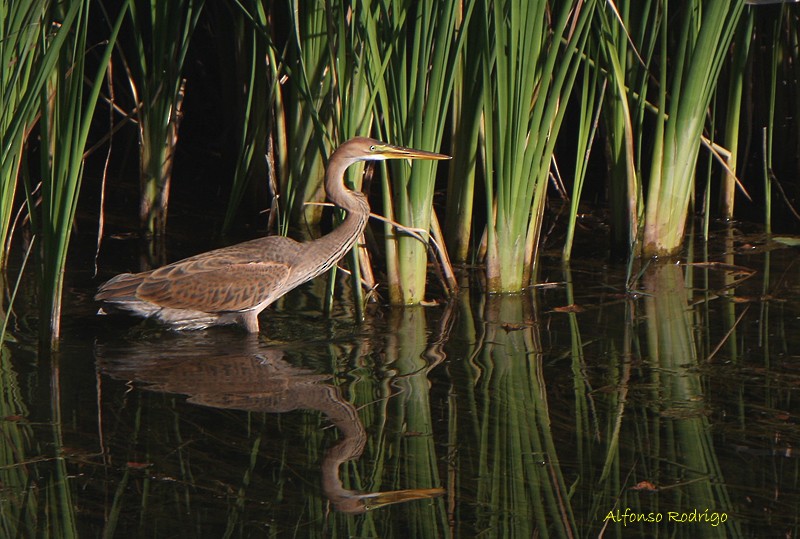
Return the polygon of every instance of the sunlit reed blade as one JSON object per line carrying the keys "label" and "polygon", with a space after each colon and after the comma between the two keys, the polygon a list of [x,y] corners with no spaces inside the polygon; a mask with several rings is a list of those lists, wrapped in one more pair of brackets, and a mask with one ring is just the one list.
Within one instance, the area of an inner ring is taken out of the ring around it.
{"label": "sunlit reed blade", "polygon": [[152,1],[131,4],[132,38],[135,48],[125,53],[130,78],[129,83],[137,108],[137,125],[139,129],[140,225],[149,237],[161,238],[165,233],[171,178],[185,91],[183,68],[191,38],[204,4],[204,0],[182,0],[167,2]]}
{"label": "sunlit reed blade", "polygon": [[[485,119],[485,163],[486,263],[487,289],[492,292],[517,292],[531,284],[534,279],[550,169],[555,145],[580,63],[596,2],[563,2],[555,9],[547,2],[531,2],[519,0],[486,2],[486,28],[476,36],[483,39],[485,50],[492,52],[481,57],[487,87],[484,93],[483,111]],[[531,66],[521,71],[519,65]],[[510,11],[515,17],[506,17]]]}
{"label": "sunlit reed blade", "polygon": [[732,219],[734,215],[735,198],[737,179],[741,119],[743,107],[743,96],[748,78],[747,62],[749,56],[751,40],[755,19],[755,10],[746,10],[736,31],[733,44],[733,63],[728,73],[727,101],[723,143],[729,152],[727,156],[727,168],[725,172],[719,197],[719,213],[726,219]]}
{"label": "sunlit reed blade", "polygon": [[[376,96],[375,105],[384,113],[376,119],[376,130],[387,138],[414,147],[437,148],[441,146],[446,124],[458,53],[464,42],[465,33],[458,30],[467,23],[473,2],[465,2],[463,16],[459,16],[459,4],[454,2],[399,3],[381,0],[372,14],[375,22],[366,26],[366,61],[372,93]],[[436,170],[436,165],[423,163],[411,168],[399,163],[386,167],[389,178],[384,178],[383,188],[384,216],[409,228],[430,230]],[[428,246],[387,226],[385,230],[387,276],[390,302],[394,304],[417,304],[425,298],[427,278]],[[384,40],[387,35],[408,35],[408,40]]]}
{"label": "sunlit reed blade", "polygon": [[[671,69],[667,70],[667,62],[662,62],[659,76],[659,96],[657,104],[656,136],[650,166],[642,245],[642,255],[674,255],[682,246],[690,202],[694,196],[695,172],[707,108],[710,104],[720,71],[744,6],[743,0],[732,2],[710,3],[697,0],[686,6],[676,7],[674,15],[669,9],[670,3],[663,3],[659,6],[663,11],[660,28],[659,53],[662,58],[672,58]],[[679,33],[673,49],[665,35],[677,22]]]}
{"label": "sunlit reed blade", "polygon": [[[49,80],[48,92],[43,95],[40,103],[41,125],[40,131],[42,146],[41,154],[42,194],[40,207],[35,208],[29,199],[30,213],[39,215],[35,221],[40,230],[41,265],[40,280],[40,341],[47,347],[57,347],[61,331],[63,285],[67,253],[73,226],[83,173],[84,153],[95,108],[103,83],[107,64],[111,56],[116,38],[128,9],[128,1],[123,4],[108,34],[106,43],[98,60],[95,74],[87,85],[83,77],[88,76],[85,67],[90,1],[72,2],[68,7],[70,13],[77,9],[75,29],[59,51],[57,68]],[[60,6],[53,6],[50,16],[57,20],[64,16]]]}
{"label": "sunlit reed blade", "polygon": [[[270,131],[275,125],[275,111],[280,90],[276,69],[271,60],[275,53],[269,34],[268,11],[261,9],[260,2],[254,1],[237,4],[238,8],[232,9],[231,15],[235,38],[233,46],[237,52],[234,66],[223,65],[228,77],[243,82],[243,89],[240,94],[234,95],[228,104],[235,113],[236,158],[229,198],[221,231],[223,235],[230,233],[236,219],[249,221],[246,215],[257,215],[266,193],[276,198],[278,193],[272,191],[268,176],[281,176],[275,162],[268,163],[271,143]],[[219,47],[229,46],[230,36],[226,34],[214,36],[219,40]],[[268,225],[275,222],[277,207],[271,209],[266,221]],[[221,10],[227,15],[227,9],[215,4],[210,4],[204,9]]]}
{"label": "sunlit reed blade", "polygon": [[[0,26],[0,65],[7,66],[0,71],[0,92],[2,111],[0,115],[0,133],[3,150],[0,165],[0,267],[4,268],[8,254],[7,239],[11,225],[19,173],[27,132],[34,120],[36,111],[33,105],[45,81],[44,74],[53,66],[49,66],[59,46],[53,44],[49,58],[43,57],[45,53],[41,46],[41,38],[47,35],[45,14],[47,2],[43,0],[31,1],[22,9],[17,3],[4,0],[0,5],[0,13],[5,15]],[[74,15],[64,21],[68,29],[74,19]]]}

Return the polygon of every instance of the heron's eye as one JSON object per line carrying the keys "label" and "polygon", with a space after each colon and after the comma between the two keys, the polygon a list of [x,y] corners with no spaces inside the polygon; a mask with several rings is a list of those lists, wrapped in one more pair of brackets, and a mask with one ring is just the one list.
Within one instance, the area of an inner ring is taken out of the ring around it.
{"label": "heron's eye", "polygon": [[373,145],[372,144],[369,148],[370,152],[374,152],[376,151],[376,147]]}

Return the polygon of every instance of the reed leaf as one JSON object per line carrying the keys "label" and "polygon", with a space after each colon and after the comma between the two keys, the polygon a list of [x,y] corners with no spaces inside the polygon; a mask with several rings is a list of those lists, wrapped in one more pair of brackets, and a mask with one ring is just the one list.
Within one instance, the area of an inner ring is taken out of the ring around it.
{"label": "reed leaf", "polygon": [[[265,182],[268,173],[266,160],[270,138],[269,133],[274,123],[270,113],[275,106],[280,89],[274,67],[270,61],[270,53],[274,54],[272,41],[268,33],[269,14],[261,0],[252,0],[247,6],[240,4],[241,9],[233,10],[234,44],[236,63],[231,75],[244,84],[233,89],[237,143],[235,165],[230,196],[222,228],[223,235],[229,232],[247,192],[253,188],[256,182]],[[276,217],[271,212],[270,222]]]}
{"label": "reed leaf", "polygon": [[719,204],[719,212],[724,219],[732,219],[734,214],[734,205],[737,180],[736,176],[739,151],[739,142],[741,115],[743,104],[742,98],[748,76],[746,65],[748,59],[755,18],[755,11],[748,8],[740,21],[733,44],[733,62],[728,74],[727,102],[724,131],[724,143],[728,152],[726,156],[727,166],[720,191]]}
{"label": "reed leaf", "polygon": [[16,2],[4,0],[0,3],[0,90],[0,134],[3,150],[0,165],[0,257],[0,266],[5,267],[9,248],[7,242],[18,183],[20,166],[28,133],[34,124],[40,95],[56,63],[61,48],[70,34],[78,13],[77,6],[71,8],[64,14],[57,31],[53,31],[47,24],[51,2],[47,0],[36,0],[29,2]]}
{"label": "reed leaf", "polygon": [[[695,170],[706,116],[721,68],[744,7],[744,0],[729,2],[703,2],[698,0],[677,8],[676,20],[668,10],[669,2],[662,2],[659,7],[663,12],[661,16],[659,52],[660,56],[658,111],[647,193],[642,247],[644,255],[674,255],[682,245],[688,212],[694,191]],[[675,24],[679,25],[678,33],[673,33]],[[674,41],[668,38],[668,30]]]}
{"label": "reed leaf", "polygon": [[[375,97],[370,91],[366,61],[366,47],[363,36],[376,32],[367,25],[374,25],[374,20],[354,2],[328,3],[328,42],[330,51],[331,79],[331,94],[329,100],[331,111],[331,135],[337,145],[353,137],[371,133]],[[351,280],[357,319],[363,319],[365,298],[362,290],[375,288],[375,277],[365,239],[362,235],[349,257],[351,272]],[[348,168],[346,182],[351,189],[362,191],[365,169],[363,165]],[[332,286],[327,298],[332,298],[336,272],[334,267],[329,281]],[[337,218],[343,218],[341,211]]]}
{"label": "reed leaf", "polygon": [[482,38],[488,51],[484,58],[484,80],[488,81],[483,108],[486,125],[486,173],[487,252],[486,259],[487,287],[490,292],[517,292],[532,282],[544,209],[549,170],[556,138],[562,123],[567,101],[572,89],[596,2],[566,2],[552,7],[546,1],[535,2],[507,0],[486,3],[488,17]]}
{"label": "reed leaf", "polygon": [[461,31],[468,37],[460,52],[458,59],[458,70],[454,81],[451,144],[453,160],[448,167],[447,197],[445,211],[445,236],[448,252],[455,263],[466,263],[470,253],[476,180],[479,170],[481,128],[484,85],[483,56],[488,53],[479,38],[486,16],[485,3],[476,1],[473,14],[468,25],[464,24],[462,14]]}
{"label": "reed leaf", "polygon": [[185,83],[182,72],[191,37],[205,0],[184,0],[165,2],[152,0],[148,3],[131,3],[132,35],[136,52],[126,55],[130,78],[129,83],[136,103],[140,146],[140,225],[150,237],[162,237],[165,232],[172,167],[180,120]]}
{"label": "reed leaf", "polygon": [[[249,2],[234,2],[233,16],[235,28],[260,50],[265,49],[264,58],[252,51],[242,51],[243,59],[237,65],[238,73],[246,71],[249,82],[245,84],[246,101],[244,107],[237,103],[239,114],[238,144],[234,179],[223,231],[230,227],[244,195],[248,183],[259,177],[261,166],[255,161],[263,159],[271,198],[267,228],[272,229],[276,225],[281,234],[287,234],[290,220],[285,199],[289,198],[285,192],[287,179],[290,175],[288,130],[286,117],[287,107],[283,89],[279,81],[286,67],[284,60],[274,44],[270,22],[271,13],[267,8],[266,3],[259,0]],[[265,116],[266,132],[260,118],[262,112]],[[269,96],[266,100],[259,92],[263,90]],[[263,102],[269,103],[267,109],[262,111]],[[240,40],[239,46],[244,46],[244,41]],[[264,154],[258,153],[263,146]],[[263,136],[264,142],[258,139]],[[238,100],[239,94],[234,92]]]}
{"label": "reed leaf", "polygon": [[[697,1],[678,5],[662,0],[656,2],[615,1],[613,13],[600,10],[602,54],[614,93],[612,99],[606,102],[605,120],[610,134],[607,141],[611,166],[611,204],[614,215],[615,245],[626,243],[631,255],[673,255],[681,246],[688,214],[695,190],[695,170],[707,114],[720,72],[744,6],[743,0],[729,3],[709,3]],[[644,111],[649,108],[656,112],[655,130],[651,122],[645,123]],[[743,69],[741,61],[733,69]],[[742,31],[739,40],[748,39]],[[648,148],[652,148],[645,157],[643,152]]]}
{"label": "reed leaf", "polygon": [[[460,28],[467,24],[473,2],[465,2],[464,17],[460,17],[456,2],[433,3],[395,2],[381,0],[365,4],[363,9],[374,22],[366,25],[367,62],[372,90],[379,111],[377,131],[380,137],[396,144],[434,151],[441,146],[456,70],[458,53],[465,37]],[[418,162],[412,167],[404,161],[393,161],[387,168],[389,172],[384,185],[384,216],[409,228],[431,230],[432,205],[437,165],[435,161]],[[427,270],[427,245],[386,225],[387,275],[390,301],[394,304],[416,304],[425,298]]]}
{"label": "reed leaf", "polygon": [[306,202],[322,202],[324,198],[323,184],[326,147],[325,141],[331,131],[331,110],[329,101],[331,86],[331,55],[328,26],[329,8],[322,3],[303,3],[296,0],[289,0],[289,15],[291,19],[291,35],[285,56],[290,88],[284,103],[286,118],[290,160],[288,177],[282,178],[281,189],[287,214],[281,228],[283,234],[287,233],[290,220],[297,224],[317,226],[321,217],[321,207],[317,205],[306,206]]}
{"label": "reed leaf", "polygon": [[26,101],[26,95],[37,95],[39,90],[32,87],[38,65],[41,61],[40,36],[44,33],[43,26],[47,2],[42,0],[21,6],[16,1],[13,6],[6,0],[0,4],[0,68],[0,89],[1,95],[0,128],[3,145],[2,162],[0,166],[0,245],[2,249],[0,256],[0,266],[4,266],[7,254],[6,241],[11,223],[20,163],[27,130],[34,119],[35,109],[30,105],[34,102],[29,96]]}
{"label": "reed leaf", "polygon": [[[790,33],[784,34],[783,28],[787,21],[790,27],[792,18],[788,5],[780,7],[780,16],[772,21],[765,21],[768,32],[766,40],[769,44],[768,68],[766,74],[769,83],[768,88],[766,120],[761,135],[763,182],[764,182],[764,224],[767,234],[773,230],[773,193],[781,193],[781,188],[774,173],[775,159],[775,140],[781,136],[780,120],[776,122],[776,117],[794,114],[785,110],[785,100],[781,96],[778,80],[782,75],[783,63],[791,64],[800,55],[797,51],[798,47],[796,34],[794,35],[795,43],[791,43],[792,37]],[[790,138],[792,133],[785,133]],[[800,136],[795,135],[799,141]]]}
{"label": "reed leaf", "polygon": [[[60,336],[63,281],[67,254],[83,172],[84,152],[95,107],[102,85],[106,67],[111,56],[115,41],[128,8],[127,1],[122,7],[111,29],[96,72],[87,90],[84,79],[90,0],[70,3],[66,13],[56,12],[52,15],[58,19],[70,16],[75,17],[75,28],[59,52],[57,69],[50,80],[47,92],[42,91],[40,109],[42,120],[40,132],[42,144],[41,158],[42,188],[39,223],[41,242],[40,341],[54,348]],[[29,212],[35,213],[32,205]]]}
{"label": "reed leaf", "polygon": [[[575,170],[568,217],[567,232],[563,250],[563,259],[568,262],[571,257],[581,196],[588,168],[589,159],[598,124],[605,92],[606,84],[601,81],[599,69],[589,61],[585,61],[580,91],[580,109],[577,131]],[[593,56],[589,52],[589,57]]]}
{"label": "reed leaf", "polygon": [[644,204],[641,174],[642,137],[646,130],[644,126],[647,92],[650,81],[650,68],[657,41],[657,35],[650,29],[657,27],[660,13],[653,2],[617,2],[613,4],[613,13],[608,10],[598,10],[598,31],[600,57],[605,69],[611,90],[607,95],[603,107],[603,119],[606,130],[605,144],[607,160],[609,164],[609,204],[612,215],[611,229],[613,250],[626,256],[635,249],[640,238]]}

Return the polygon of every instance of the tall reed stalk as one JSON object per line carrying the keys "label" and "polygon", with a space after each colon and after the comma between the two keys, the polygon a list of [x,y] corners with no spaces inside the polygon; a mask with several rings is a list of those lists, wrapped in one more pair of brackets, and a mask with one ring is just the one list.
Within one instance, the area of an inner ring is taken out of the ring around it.
{"label": "tall reed stalk", "polygon": [[304,226],[319,224],[322,213],[320,205],[306,205],[306,202],[323,202],[324,159],[327,153],[326,137],[331,131],[331,107],[330,102],[331,76],[331,53],[328,22],[329,10],[336,10],[324,3],[301,3],[291,0],[290,5],[291,32],[286,53],[286,65],[289,76],[289,91],[284,103],[290,159],[288,176],[282,179],[282,192],[286,211],[281,229],[284,234],[288,231],[289,219]]}
{"label": "tall reed stalk", "polygon": [[[231,89],[233,110],[237,113],[234,121],[237,140],[234,172],[231,187],[231,192],[222,228],[222,234],[229,232],[239,209],[248,191],[252,192],[255,182],[267,180],[267,155],[273,116],[269,113],[275,104],[279,89],[270,59],[272,47],[267,31],[269,26],[269,12],[261,0],[253,0],[240,5],[241,9],[234,9],[232,15],[234,38],[235,67],[228,73],[242,83]],[[270,221],[275,217],[270,214]]]}
{"label": "tall reed stalk", "polygon": [[250,0],[246,2],[237,2],[232,9],[234,30],[237,34],[236,46],[237,62],[234,76],[244,79],[243,87],[233,90],[234,108],[237,112],[237,154],[231,194],[222,231],[228,233],[249,185],[263,178],[265,171],[271,199],[269,211],[268,229],[276,225],[282,234],[287,234],[289,221],[286,187],[290,172],[289,150],[290,146],[286,117],[288,107],[280,80],[286,70],[285,61],[278,50],[273,37],[273,3],[260,0]]}
{"label": "tall reed stalk", "polygon": [[[793,5],[786,4],[781,6],[779,16],[764,17],[756,30],[763,32],[763,41],[767,51],[762,57],[767,60],[761,72],[766,79],[766,110],[760,139],[764,189],[764,221],[767,232],[771,232],[773,224],[773,202],[783,200],[797,219],[797,210],[792,204],[783,187],[786,179],[780,176],[780,172],[787,170],[800,170],[800,157],[791,149],[800,147],[800,131],[790,118],[795,118],[800,108],[800,93],[795,86],[780,82],[797,80],[797,65],[800,60],[800,33],[795,27],[800,17],[800,13]],[[782,146],[790,147],[789,151],[781,151]],[[778,204],[779,208],[786,207]]]}
{"label": "tall reed stalk", "polygon": [[719,207],[722,217],[726,219],[732,219],[734,215],[735,195],[737,184],[737,164],[739,149],[741,114],[744,107],[743,97],[745,86],[748,80],[747,62],[753,33],[755,14],[754,10],[748,9],[740,21],[733,45],[733,61],[728,74],[727,103],[727,108],[725,116],[724,137],[723,142],[727,149],[727,169],[724,175],[719,200]]}
{"label": "tall reed stalk", "polygon": [[[28,132],[35,120],[37,99],[55,60],[59,47],[70,30],[75,17],[65,18],[61,29],[57,34],[50,36],[46,23],[46,16],[50,2],[46,0],[37,0],[25,3],[3,0],[0,4],[0,73],[0,136],[2,140],[2,160],[0,164],[0,267],[4,267],[8,251],[6,240],[10,229],[21,161]],[[50,46],[44,51],[41,44],[44,39],[50,39]]]}
{"label": "tall reed stalk", "polygon": [[532,282],[536,260],[550,167],[555,143],[580,62],[580,55],[586,41],[595,4],[593,0],[569,2],[552,5],[546,1],[498,0],[486,2],[487,16],[482,38],[487,51],[483,58],[484,79],[487,83],[483,107],[486,125],[486,190],[487,236],[486,269],[488,290],[492,292],[517,292]]}
{"label": "tall reed stalk", "polygon": [[598,28],[596,32],[600,53],[599,58],[607,73],[609,88],[602,110],[606,133],[605,144],[609,173],[609,204],[611,211],[612,250],[618,253],[630,254],[640,237],[640,229],[643,218],[643,191],[641,177],[642,138],[646,130],[643,126],[647,101],[647,90],[650,79],[650,66],[657,41],[651,29],[657,26],[659,13],[652,2],[627,2],[614,2],[615,10],[606,9],[598,10]]}
{"label": "tall reed stalk", "polygon": [[[576,146],[575,168],[566,237],[563,250],[563,260],[567,261],[571,258],[582,192],[588,171],[589,160],[602,108],[606,86],[603,82],[597,64],[586,60],[583,64],[583,70],[580,88],[580,96]],[[594,47],[595,43],[590,43],[590,47]],[[589,52],[588,57],[594,56]]]}
{"label": "tall reed stalk", "polygon": [[[392,143],[434,151],[441,146],[456,69],[458,52],[465,35],[460,31],[468,21],[473,2],[465,2],[465,15],[460,17],[457,2],[421,2],[381,0],[365,7],[367,17],[371,18],[364,27],[371,32],[365,37],[368,54],[367,61],[372,86],[380,112],[377,129],[380,136]],[[432,206],[437,165],[435,161],[416,162],[412,168],[405,161],[393,161],[387,168],[391,177],[384,185],[384,215],[404,226],[428,232],[436,220]],[[389,299],[394,304],[416,304],[425,298],[428,244],[386,225],[386,250]]]}
{"label": "tall reed stalk", "polygon": [[449,254],[455,263],[467,263],[472,242],[473,215],[476,183],[478,178],[481,147],[482,106],[484,98],[484,82],[483,56],[488,53],[482,45],[482,40],[474,36],[481,36],[486,17],[484,2],[476,2],[473,15],[467,25],[463,21],[465,14],[462,7],[460,28],[465,35],[470,36],[460,50],[456,75],[454,83],[451,144],[453,160],[448,167],[448,176],[445,225],[445,238]]}
{"label": "tall reed stalk", "polygon": [[[366,63],[366,45],[363,36],[374,31],[374,21],[364,9],[357,9],[353,13],[351,1],[328,4],[328,42],[330,51],[331,79],[331,93],[329,101],[331,108],[331,133],[335,142],[340,143],[359,135],[369,135],[373,122],[375,96],[371,94]],[[375,286],[374,272],[363,234],[349,257],[352,287],[356,308],[356,316],[363,319],[364,287],[371,289]],[[364,166],[355,166],[348,170],[347,183],[354,190],[363,190]],[[330,275],[335,278],[335,268]],[[331,288],[335,281],[330,278]],[[332,292],[327,296],[332,299]]]}
{"label": "tall reed stalk", "polygon": [[140,225],[149,236],[161,237],[165,233],[171,177],[185,86],[182,72],[191,37],[205,0],[179,0],[167,2],[152,0],[148,2],[131,2],[132,37],[135,47],[133,54],[126,55],[129,72],[129,83],[136,104],[140,146]]}
{"label": "tall reed stalk", "polygon": [[[57,68],[50,78],[46,90],[41,93],[40,111],[41,115],[41,169],[42,179],[41,202],[37,213],[33,199],[29,201],[31,213],[41,236],[40,291],[40,341],[56,348],[60,335],[63,282],[67,254],[83,172],[84,152],[95,107],[115,41],[128,7],[128,2],[124,3],[109,34],[95,73],[88,86],[84,78],[88,76],[85,69],[90,0],[70,2],[68,6],[54,5],[51,15],[55,20],[75,19],[75,27],[59,51]],[[29,197],[33,189],[29,187]]]}
{"label": "tall reed stalk", "polygon": [[[656,106],[657,111],[654,146],[651,156],[646,201],[642,251],[645,256],[676,254],[682,245],[687,216],[694,192],[695,170],[708,108],[710,104],[722,64],[725,59],[744,6],[744,0],[736,0],[729,2],[705,2],[695,0],[679,7],[665,0],[659,3],[661,14],[658,25],[660,65],[656,76],[659,85]],[[678,24],[678,32],[674,33],[673,26]],[[669,8],[677,7],[675,14]]]}
{"label": "tall reed stalk", "polygon": [[[603,57],[613,90],[605,117],[610,135],[607,142],[612,173],[612,202],[617,232],[616,243],[628,242],[630,255],[674,255],[681,247],[689,208],[694,196],[695,170],[707,114],[722,65],[725,60],[744,7],[744,0],[729,2],[704,2],[697,0],[679,5],[663,0],[645,3],[622,0],[613,3],[614,9],[603,10],[600,15]],[[655,127],[643,114],[648,108],[655,111]],[[653,148],[648,155],[644,154],[646,147]],[[627,239],[620,233],[627,228]]]}

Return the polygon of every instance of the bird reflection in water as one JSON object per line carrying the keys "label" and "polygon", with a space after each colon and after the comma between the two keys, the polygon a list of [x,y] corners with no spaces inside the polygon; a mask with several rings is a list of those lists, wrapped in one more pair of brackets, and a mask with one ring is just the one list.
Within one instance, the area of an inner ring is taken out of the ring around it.
{"label": "bird reflection in water", "polygon": [[148,390],[188,395],[188,402],[212,407],[256,412],[279,413],[302,409],[321,411],[342,433],[342,439],[327,450],[321,464],[322,486],[323,493],[337,511],[356,514],[388,505],[419,499],[427,499],[444,495],[442,488],[412,489],[367,493],[345,489],[340,476],[340,468],[342,464],[360,457],[365,447],[367,435],[354,406],[343,398],[338,388],[325,382],[330,379],[329,375],[319,374],[309,369],[294,366],[285,361],[283,351],[273,348],[253,349],[259,346],[251,342],[247,352],[207,357],[184,353],[171,357],[154,357],[152,348],[143,347],[139,354],[135,347],[123,353],[110,354],[99,348],[97,355],[101,370],[115,378],[142,382]]}

